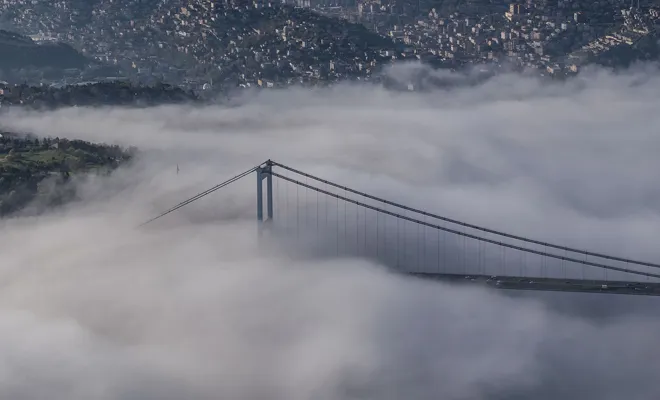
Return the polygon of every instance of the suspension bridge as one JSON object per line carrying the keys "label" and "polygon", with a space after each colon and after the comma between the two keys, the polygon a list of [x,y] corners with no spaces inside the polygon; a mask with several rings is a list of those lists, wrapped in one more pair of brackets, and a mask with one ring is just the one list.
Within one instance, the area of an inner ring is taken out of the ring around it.
{"label": "suspension bridge", "polygon": [[660,296],[660,264],[560,245],[479,226],[411,207],[336,183],[274,161],[269,160],[180,203],[142,224],[146,225],[252,174],[256,175],[256,213],[259,235],[272,235],[308,251],[318,257],[359,257],[374,260],[397,272],[427,279],[485,285],[500,289],[603,293]]}

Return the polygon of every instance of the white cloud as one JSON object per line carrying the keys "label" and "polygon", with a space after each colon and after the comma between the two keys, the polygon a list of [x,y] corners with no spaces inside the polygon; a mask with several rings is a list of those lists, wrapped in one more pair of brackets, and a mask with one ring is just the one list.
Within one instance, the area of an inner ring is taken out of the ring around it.
{"label": "white cloud", "polygon": [[3,125],[36,133],[137,145],[146,152],[140,164],[109,179],[84,185],[84,202],[62,214],[5,221],[0,236],[0,360],[0,394],[10,398],[96,398],[381,399],[544,398],[652,399],[657,393],[658,350],[656,344],[659,328],[655,300],[598,296],[508,296],[484,290],[420,282],[387,274],[377,265],[354,259],[301,258],[298,247],[257,248],[254,221],[254,181],[251,177],[174,214],[146,230],[134,230],[135,224],[205,188],[270,158],[337,182],[466,221],[568,245],[645,259],[659,259],[655,237],[660,225],[656,176],[660,138],[653,130],[658,121],[660,79],[653,70],[639,70],[618,77],[598,70],[572,83],[546,85],[515,75],[505,75],[478,85],[428,93],[393,93],[369,87],[338,87],[326,90],[266,92],[237,107],[71,110],[34,114],[13,113],[4,117]]}

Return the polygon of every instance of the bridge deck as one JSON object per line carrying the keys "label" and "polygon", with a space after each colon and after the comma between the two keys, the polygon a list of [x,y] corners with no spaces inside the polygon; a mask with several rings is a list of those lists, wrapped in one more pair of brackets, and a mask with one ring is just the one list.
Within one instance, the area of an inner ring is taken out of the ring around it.
{"label": "bridge deck", "polygon": [[660,283],[650,282],[613,281],[545,278],[527,278],[511,276],[488,276],[438,273],[410,273],[410,275],[421,278],[455,283],[466,284],[482,285],[499,289],[574,292],[612,294],[620,294],[654,296],[660,296]]}

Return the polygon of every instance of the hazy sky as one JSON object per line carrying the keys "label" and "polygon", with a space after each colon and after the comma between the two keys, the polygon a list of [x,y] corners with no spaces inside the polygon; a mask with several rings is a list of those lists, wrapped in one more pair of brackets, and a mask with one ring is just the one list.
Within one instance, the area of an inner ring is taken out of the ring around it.
{"label": "hazy sky", "polygon": [[[660,191],[656,181],[660,163],[660,137],[653,127],[660,126],[660,74],[646,67],[617,76],[596,70],[574,81],[549,85],[516,75],[502,76],[479,85],[422,93],[395,93],[364,86],[266,92],[231,107],[71,110],[33,114],[13,113],[2,118],[2,126],[48,135],[137,145],[145,154],[134,168],[82,185],[83,202],[70,210],[42,217],[6,220],[0,231],[0,396],[15,399],[459,399],[655,399],[660,391],[660,317],[655,299],[590,295],[510,295],[486,290],[415,281],[388,274],[374,262],[348,258],[324,260],[298,258],[291,250],[259,251],[255,238],[253,177],[188,207],[144,231],[134,225],[185,198],[269,158],[366,191],[466,221],[558,243],[653,261],[660,260],[656,239],[660,225]],[[411,71],[404,67],[393,72],[402,78]]]}

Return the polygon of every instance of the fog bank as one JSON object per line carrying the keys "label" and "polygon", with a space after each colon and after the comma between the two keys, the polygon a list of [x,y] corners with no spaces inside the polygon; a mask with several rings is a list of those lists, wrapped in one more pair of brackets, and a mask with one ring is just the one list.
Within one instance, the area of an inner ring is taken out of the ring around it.
{"label": "fog bank", "polygon": [[0,395],[7,398],[98,399],[518,399],[655,399],[660,389],[660,355],[656,345],[660,324],[656,299],[595,295],[527,294],[512,296],[496,291],[418,281],[389,273],[376,262],[351,257],[316,259],[294,247],[256,240],[254,176],[250,176],[141,230],[136,225],[174,204],[269,158],[360,190],[476,224],[565,245],[653,261],[660,260],[656,240],[660,225],[660,198],[655,175],[660,166],[660,138],[652,128],[660,123],[660,76],[650,67],[615,75],[597,70],[571,82],[546,85],[527,77],[505,75],[474,86],[422,93],[396,93],[365,86],[339,86],[331,89],[264,92],[235,107],[162,107],[150,109],[68,109],[45,113],[13,112],[3,117],[2,127],[40,134],[138,146],[143,152],[140,162],[105,179],[96,179],[81,186],[82,201],[46,216],[0,220],[0,360]]}

